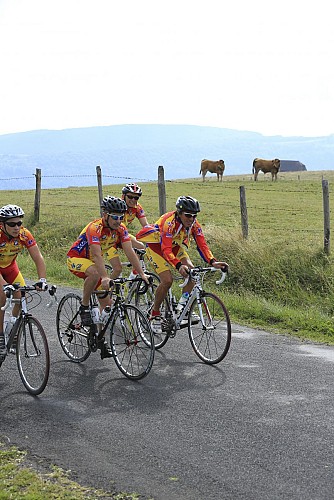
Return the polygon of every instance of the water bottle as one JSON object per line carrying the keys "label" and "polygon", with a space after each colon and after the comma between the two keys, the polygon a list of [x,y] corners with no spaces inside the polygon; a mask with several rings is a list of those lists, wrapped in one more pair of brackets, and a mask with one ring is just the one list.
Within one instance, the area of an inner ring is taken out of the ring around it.
{"label": "water bottle", "polygon": [[9,335],[10,335],[12,328],[17,319],[16,317],[12,316],[9,317],[4,330],[5,340],[6,344],[7,343]]}
{"label": "water bottle", "polygon": [[189,296],[189,292],[186,292],[182,293],[181,297],[177,306],[177,311],[180,312],[182,311],[188,300]]}
{"label": "water bottle", "polygon": [[137,277],[138,277],[138,273],[132,269],[132,270],[129,276],[129,279],[133,280],[134,279]]}
{"label": "water bottle", "polygon": [[97,305],[93,305],[91,308],[91,314],[92,320],[94,324],[98,324],[100,320],[100,315],[99,306]]}
{"label": "water bottle", "polygon": [[109,306],[105,306],[105,307],[102,311],[100,317],[100,322],[102,325],[103,326],[106,324],[110,316],[111,312],[111,307]]}

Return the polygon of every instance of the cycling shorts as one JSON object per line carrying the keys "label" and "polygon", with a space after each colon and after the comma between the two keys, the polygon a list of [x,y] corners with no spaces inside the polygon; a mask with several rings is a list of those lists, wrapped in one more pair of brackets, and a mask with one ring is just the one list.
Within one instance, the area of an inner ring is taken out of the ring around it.
{"label": "cycling shorts", "polygon": [[[170,265],[162,255],[161,245],[157,243],[146,243],[147,247],[146,248],[146,255],[151,264],[155,270],[155,272],[159,274],[167,270],[170,270]],[[180,260],[185,259],[183,258],[189,259],[188,253],[179,246],[175,246],[172,250],[177,259]]]}
{"label": "cycling shorts", "polygon": [[25,286],[25,281],[18,267],[16,260],[14,260],[10,265],[4,268],[0,268],[0,274],[7,283],[12,284],[16,283],[20,285],[21,286]]}
{"label": "cycling shorts", "polygon": [[[87,277],[86,272],[87,269],[93,265],[94,265],[94,262],[88,259],[75,257],[68,257],[67,260],[67,266],[69,271],[76,276],[80,278],[84,279]],[[101,284],[101,280],[100,278],[96,286],[96,289],[99,289]]]}

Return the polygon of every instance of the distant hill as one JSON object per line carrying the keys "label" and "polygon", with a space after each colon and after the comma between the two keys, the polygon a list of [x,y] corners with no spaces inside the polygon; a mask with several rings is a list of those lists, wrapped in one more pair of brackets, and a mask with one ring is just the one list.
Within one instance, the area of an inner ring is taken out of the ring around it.
{"label": "distant hill", "polygon": [[116,126],[83,128],[60,130],[41,130],[12,134],[0,135],[0,189],[34,189],[34,176],[36,168],[42,169],[42,188],[96,185],[95,169],[98,164],[102,167],[103,183],[122,183],[129,179],[141,181],[157,179],[157,166],[164,165],[166,179],[179,179],[199,176],[200,163],[203,158],[225,160],[227,175],[251,173],[254,157],[289,159],[303,163],[308,170],[334,170],[334,135],[310,138],[300,137],[266,136],[253,132],[210,127],[182,125],[118,125]]}

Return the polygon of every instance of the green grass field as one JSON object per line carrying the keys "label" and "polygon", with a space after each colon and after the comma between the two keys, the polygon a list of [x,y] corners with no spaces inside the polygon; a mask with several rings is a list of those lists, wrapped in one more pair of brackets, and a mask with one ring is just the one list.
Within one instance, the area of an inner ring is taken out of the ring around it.
{"label": "green grass field", "polygon": [[[280,173],[278,182],[272,182],[270,176],[259,175],[259,180],[255,183],[250,175],[224,177],[223,183],[218,183],[215,177],[211,176],[203,183],[201,178],[166,181],[166,200],[167,210],[173,210],[178,195],[192,195],[202,203],[199,218],[210,246],[217,258],[228,261],[230,268],[229,278],[216,292],[222,297],[230,311],[232,321],[260,327],[328,343],[334,343],[333,313],[334,309],[333,269],[333,257],[324,253],[322,179],[328,180],[330,187],[334,177],[334,171]],[[98,187],[51,189],[42,190],[39,223],[33,223],[34,191],[2,191],[2,203],[16,203],[22,206],[26,213],[25,223],[37,239],[47,262],[49,282],[81,287],[83,282],[68,273],[65,263],[67,250],[87,222],[99,216]],[[159,217],[157,183],[140,183],[144,193],[141,200],[150,223]],[[242,239],[240,207],[240,185],[245,187],[248,217],[249,235],[247,240]],[[34,277],[36,273],[28,256],[19,256],[19,262],[22,270],[27,277]],[[103,194],[120,195],[122,185],[104,185]],[[189,250],[195,264],[201,262],[193,244]],[[137,223],[129,229],[134,235],[141,226]],[[334,201],[330,196],[330,207]],[[213,281],[210,288],[216,288]]]}

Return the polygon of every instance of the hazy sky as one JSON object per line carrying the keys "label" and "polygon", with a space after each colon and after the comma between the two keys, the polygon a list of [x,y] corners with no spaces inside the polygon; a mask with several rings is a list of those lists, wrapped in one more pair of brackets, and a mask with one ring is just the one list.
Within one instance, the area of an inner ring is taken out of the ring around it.
{"label": "hazy sky", "polygon": [[50,0],[0,0],[0,134],[39,129],[59,129],[120,124],[193,124],[253,131],[268,135],[284,135],[318,136],[334,134],[334,32],[331,0],[311,2],[299,0],[231,0]]}

